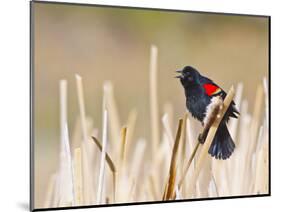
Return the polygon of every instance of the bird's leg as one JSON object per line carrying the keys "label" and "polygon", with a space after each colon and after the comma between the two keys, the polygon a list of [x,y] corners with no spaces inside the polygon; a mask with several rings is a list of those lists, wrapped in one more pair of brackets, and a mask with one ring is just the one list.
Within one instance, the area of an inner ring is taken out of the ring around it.
{"label": "bird's leg", "polygon": [[199,143],[204,144],[204,140],[205,141],[203,137],[203,133],[200,133],[198,137],[198,139]]}

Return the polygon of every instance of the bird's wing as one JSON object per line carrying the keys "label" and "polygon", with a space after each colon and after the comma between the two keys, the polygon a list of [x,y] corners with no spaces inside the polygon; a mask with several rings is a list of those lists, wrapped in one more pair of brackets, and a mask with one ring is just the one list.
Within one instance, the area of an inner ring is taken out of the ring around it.
{"label": "bird's wing", "polygon": [[[227,95],[225,91],[212,81],[207,78],[203,84],[203,88],[204,88],[206,94],[210,97],[216,96],[220,96],[224,99],[226,96]],[[237,109],[236,108],[234,101],[232,101],[231,106],[228,110],[229,112],[228,111],[229,116],[233,117],[234,118],[238,118],[239,113]]]}
{"label": "bird's wing", "polygon": [[204,90],[207,95],[211,97],[214,96],[219,95],[223,95],[225,93],[220,87],[213,83],[204,83],[203,86]]}
{"label": "bird's wing", "polygon": [[201,84],[206,94],[210,97],[217,96],[217,95],[221,95],[223,99],[224,97],[225,99],[226,94],[220,86],[219,86],[210,79],[206,77],[204,77],[202,76],[200,84]]}

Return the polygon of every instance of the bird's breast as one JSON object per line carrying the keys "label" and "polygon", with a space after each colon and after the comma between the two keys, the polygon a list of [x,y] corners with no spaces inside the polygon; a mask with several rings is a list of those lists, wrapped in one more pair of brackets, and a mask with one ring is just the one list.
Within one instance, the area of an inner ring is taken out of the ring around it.
{"label": "bird's breast", "polygon": [[192,93],[192,90],[188,91],[190,92],[187,91],[186,96],[186,106],[188,110],[192,115],[195,118],[202,122],[205,116],[206,110],[207,107],[210,102],[210,98],[203,93],[201,92],[196,91]]}

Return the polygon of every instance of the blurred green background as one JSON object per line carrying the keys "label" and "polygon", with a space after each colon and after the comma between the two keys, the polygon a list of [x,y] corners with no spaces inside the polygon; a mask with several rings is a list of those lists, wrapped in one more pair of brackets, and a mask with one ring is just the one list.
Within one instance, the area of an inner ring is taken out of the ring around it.
{"label": "blurred green background", "polygon": [[168,103],[173,105],[175,122],[185,111],[185,97],[180,83],[174,77],[174,71],[186,65],[191,65],[199,69],[202,74],[211,78],[226,90],[241,81],[244,85],[244,98],[248,99],[250,112],[253,104],[257,85],[268,72],[268,18],[258,17],[209,14],[204,13],[176,12],[119,8],[89,7],[72,5],[33,3],[34,9],[34,26],[35,40],[34,57],[35,67],[34,71],[35,87],[35,206],[42,208],[50,175],[57,170],[59,151],[59,79],[66,79],[68,83],[68,118],[71,137],[77,115],[79,115],[75,79],[74,74],[78,73],[83,79],[87,115],[92,117],[96,128],[101,128],[101,120],[103,84],[106,79],[112,81],[120,118],[122,125],[126,122],[130,110],[136,108],[138,115],[135,137],[143,137],[150,140],[149,80],[149,67],[150,45],[155,44],[158,48],[158,89],[160,115],[163,115],[163,104]]}

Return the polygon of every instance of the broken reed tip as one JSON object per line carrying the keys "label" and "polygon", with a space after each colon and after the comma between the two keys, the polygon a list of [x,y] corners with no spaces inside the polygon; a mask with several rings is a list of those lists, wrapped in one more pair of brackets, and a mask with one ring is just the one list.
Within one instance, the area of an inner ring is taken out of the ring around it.
{"label": "broken reed tip", "polygon": [[59,80],[59,83],[62,84],[66,84],[67,82],[67,80],[66,79],[63,79]]}
{"label": "broken reed tip", "polygon": [[151,45],[151,50],[153,51],[157,51],[157,49],[158,49],[156,45],[152,44]]}
{"label": "broken reed tip", "polygon": [[112,89],[112,85],[110,81],[105,81],[103,85],[104,94],[103,97],[103,106],[104,110],[107,110],[107,106],[108,102],[109,94]]}
{"label": "broken reed tip", "polygon": [[82,78],[79,74],[75,74],[75,78],[78,80],[81,80]]}
{"label": "broken reed tip", "polygon": [[111,91],[113,87],[112,83],[110,83],[112,82],[108,80],[104,82],[103,87],[104,91],[107,92]]}
{"label": "broken reed tip", "polygon": [[168,114],[166,113],[162,116],[162,120],[163,122],[168,121]]}

